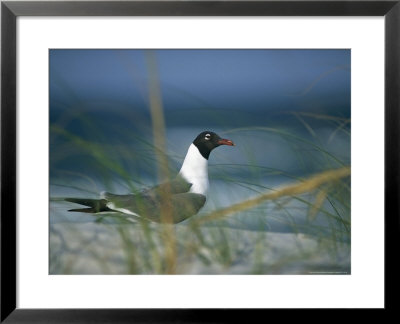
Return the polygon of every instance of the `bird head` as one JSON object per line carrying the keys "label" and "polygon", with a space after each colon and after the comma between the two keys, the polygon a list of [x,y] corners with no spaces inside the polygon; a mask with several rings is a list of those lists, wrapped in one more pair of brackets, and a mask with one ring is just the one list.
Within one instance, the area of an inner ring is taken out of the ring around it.
{"label": "bird head", "polygon": [[222,138],[218,135],[215,133],[211,131],[204,131],[197,136],[193,142],[193,144],[197,147],[204,158],[208,159],[210,152],[215,148],[222,145],[235,146],[235,144],[230,140]]}

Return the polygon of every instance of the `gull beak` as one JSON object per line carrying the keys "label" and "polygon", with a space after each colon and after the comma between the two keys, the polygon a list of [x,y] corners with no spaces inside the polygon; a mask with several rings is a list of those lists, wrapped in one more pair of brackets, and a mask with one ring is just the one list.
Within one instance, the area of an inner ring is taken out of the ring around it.
{"label": "gull beak", "polygon": [[220,139],[217,143],[220,145],[222,145],[235,146],[235,145],[231,140],[225,139]]}

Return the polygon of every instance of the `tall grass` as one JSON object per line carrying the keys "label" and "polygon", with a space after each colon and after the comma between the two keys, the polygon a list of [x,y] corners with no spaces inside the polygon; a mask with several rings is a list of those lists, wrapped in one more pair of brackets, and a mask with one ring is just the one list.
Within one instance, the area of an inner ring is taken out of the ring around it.
{"label": "tall grass", "polygon": [[[169,163],[167,155],[164,149],[166,146],[166,137],[164,117],[164,113],[162,104],[160,87],[158,81],[159,81],[156,56],[154,51],[146,51],[146,60],[149,78],[148,86],[149,90],[149,106],[151,114],[154,146],[158,148],[157,161],[158,179],[160,183],[165,179],[169,179]],[[173,228],[167,225],[173,224],[173,210],[170,203],[171,193],[171,189],[167,186],[165,191],[161,194],[161,202],[164,207],[161,211],[160,219],[164,225],[163,238],[165,249],[166,272],[172,274],[176,272],[176,240]]]}

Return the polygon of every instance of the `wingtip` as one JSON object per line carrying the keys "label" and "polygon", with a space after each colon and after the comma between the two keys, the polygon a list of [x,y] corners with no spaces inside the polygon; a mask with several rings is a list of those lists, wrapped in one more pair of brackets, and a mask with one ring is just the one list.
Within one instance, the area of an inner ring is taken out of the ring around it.
{"label": "wingtip", "polygon": [[75,212],[90,213],[95,213],[95,210],[92,208],[82,208],[78,209],[69,209],[68,212]]}

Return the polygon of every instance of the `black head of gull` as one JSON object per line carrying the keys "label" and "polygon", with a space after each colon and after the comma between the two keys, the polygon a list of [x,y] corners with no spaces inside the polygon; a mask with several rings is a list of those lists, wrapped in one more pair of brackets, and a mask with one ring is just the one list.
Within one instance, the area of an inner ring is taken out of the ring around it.
{"label": "black head of gull", "polygon": [[221,145],[225,145],[234,146],[235,144],[230,140],[221,138],[221,137],[214,132],[208,131],[204,131],[197,136],[193,142],[193,143],[198,149],[202,156],[206,159],[208,159],[210,154],[213,149]]}
{"label": "black head of gull", "polygon": [[[206,201],[206,197],[209,184],[208,177],[208,159],[212,150],[219,146],[223,145],[234,146],[234,143],[230,140],[222,138],[214,132],[208,131],[204,131],[198,135],[189,147],[181,168],[177,177],[172,180],[147,189],[140,193],[133,194],[121,195],[103,192],[100,199],[72,198],[66,198],[67,201],[86,206],[86,208],[71,209],[70,211],[77,212],[91,213],[110,212],[118,212],[126,215],[129,220],[140,218],[157,222],[161,221],[160,217],[162,209],[172,207],[173,213],[173,222],[178,223],[196,214],[204,205]],[[169,198],[167,204],[163,198],[167,194]]]}

